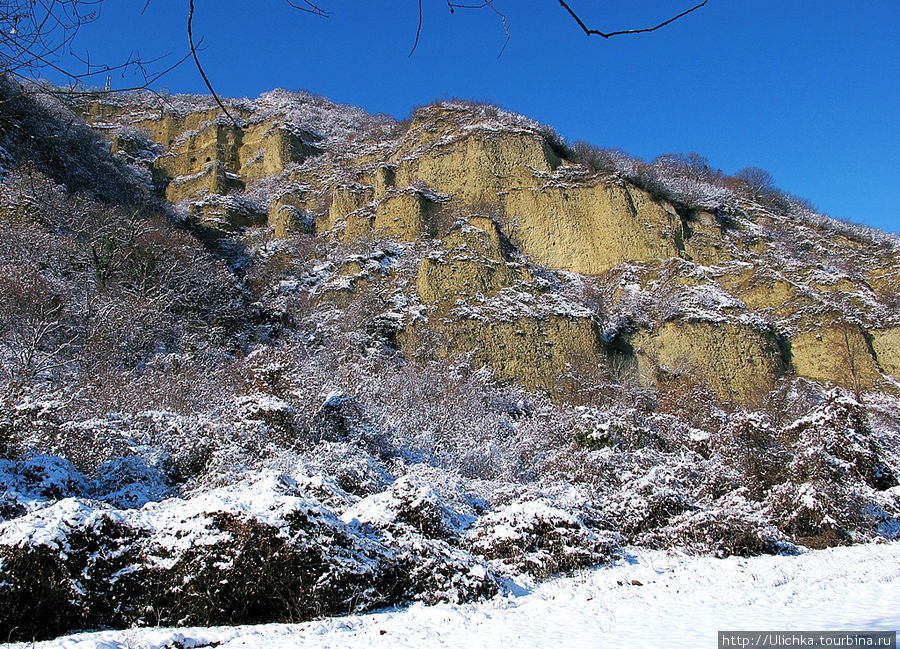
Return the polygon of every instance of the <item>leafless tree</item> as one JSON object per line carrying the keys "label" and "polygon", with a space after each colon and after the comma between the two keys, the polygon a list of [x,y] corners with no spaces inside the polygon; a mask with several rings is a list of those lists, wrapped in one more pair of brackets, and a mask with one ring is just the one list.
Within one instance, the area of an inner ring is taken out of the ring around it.
{"label": "leafless tree", "polygon": [[89,53],[82,57],[76,54],[72,46],[81,29],[97,20],[103,0],[4,0],[0,5],[0,74],[33,79],[49,69],[62,76],[71,86],[70,92],[81,86],[102,83],[110,90],[110,75],[115,72],[135,72],[140,80],[134,88],[121,88],[125,90],[148,87],[165,74],[186,59],[187,55],[169,66],[162,66],[164,57],[145,59],[139,56],[130,56],[124,60],[113,63],[92,60]]}
{"label": "leafless tree", "polygon": [[744,186],[752,199],[758,201],[776,189],[775,181],[772,175],[765,170],[758,167],[745,167],[737,172],[735,176]]}
{"label": "leafless tree", "polygon": [[10,272],[10,280],[0,283],[0,300],[5,306],[0,322],[0,350],[3,354],[2,364],[14,381],[27,381],[62,368],[68,358],[68,350],[75,344],[77,337],[67,320],[64,310],[65,302],[50,290],[43,278],[32,270],[22,277],[13,277]]}

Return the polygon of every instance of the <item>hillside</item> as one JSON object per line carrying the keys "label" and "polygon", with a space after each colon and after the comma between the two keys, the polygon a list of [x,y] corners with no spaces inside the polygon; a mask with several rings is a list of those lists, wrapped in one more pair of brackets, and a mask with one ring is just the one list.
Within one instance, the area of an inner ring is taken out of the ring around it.
{"label": "hillside", "polygon": [[61,101],[3,82],[0,266],[0,375],[5,385],[0,422],[0,634],[22,639],[102,626],[229,624],[304,620],[406,602],[464,602],[510,591],[514,584],[615,559],[626,545],[719,556],[779,553],[896,538],[900,531],[900,238],[825,217],[785,192],[713,170],[696,154],[662,156],[649,164],[616,151],[569,145],[548,127],[493,107],[458,101],[431,103],[400,122],[303,93],[272,91],[255,100],[229,100],[230,120],[209,97],[138,93]]}

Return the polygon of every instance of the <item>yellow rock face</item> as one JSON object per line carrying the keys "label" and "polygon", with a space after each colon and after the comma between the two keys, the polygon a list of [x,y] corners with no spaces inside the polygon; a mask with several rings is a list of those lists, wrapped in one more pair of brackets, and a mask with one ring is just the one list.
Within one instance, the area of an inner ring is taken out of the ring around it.
{"label": "yellow rock face", "polygon": [[452,228],[443,239],[443,247],[447,249],[454,249],[467,250],[493,260],[508,260],[508,242],[505,242],[499,224],[494,220],[488,217],[476,215],[467,216],[462,225]]}
{"label": "yellow rock face", "polygon": [[809,297],[802,294],[798,287],[769,269],[742,266],[737,269],[717,277],[717,281],[732,294],[737,297],[752,311],[770,310],[780,316],[787,317],[800,308],[816,304]]}
{"label": "yellow rock face", "polygon": [[870,331],[872,346],[882,370],[900,380],[900,327],[887,329]]}
{"label": "yellow rock face", "polygon": [[424,182],[434,191],[452,196],[454,200],[470,205],[495,204],[497,192],[504,191],[512,187],[530,187],[535,185],[534,171],[549,173],[559,165],[560,160],[540,137],[530,133],[484,133],[476,131],[417,154],[416,158],[404,160],[405,151],[401,151],[395,159],[397,165],[396,182],[399,186],[410,185],[416,180]]}
{"label": "yellow rock face", "polygon": [[374,189],[370,187],[354,185],[356,186],[340,186],[334,189],[327,219],[323,224],[323,230],[331,230],[337,222],[352,213],[368,205],[374,201]]}
{"label": "yellow rock face", "polygon": [[[264,192],[279,187],[268,207],[268,223],[277,236],[329,231],[347,240],[385,237],[418,244],[404,247],[420,259],[414,280],[407,265],[397,286],[425,314],[400,335],[406,352],[436,337],[441,355],[468,354],[476,365],[491,366],[500,380],[517,380],[527,387],[559,392],[560,376],[602,361],[611,353],[591,317],[609,308],[637,309],[633,326],[645,328],[629,335],[641,376],[664,391],[670,374],[685,372],[702,379],[722,400],[756,406],[785,372],[858,390],[888,389],[884,374],[900,375],[900,328],[864,318],[895,312],[900,302],[900,274],[894,243],[876,243],[787,218],[747,199],[717,214],[657,200],[626,180],[605,176],[561,158],[535,124],[482,107],[443,103],[418,110],[406,132],[365,146],[332,147],[314,163],[290,167],[317,152],[312,134],[290,131],[274,120],[248,124],[252,114],[235,110],[243,120],[240,128],[222,119],[219,109],[131,122],[168,151],[151,170],[172,203],[241,190],[246,182],[281,174],[280,182],[260,185]],[[189,212],[198,223],[220,232],[232,232],[261,221],[238,202],[219,197],[194,203]],[[377,293],[360,261],[341,267],[342,278],[316,296],[343,306]],[[96,104],[87,109],[94,122],[126,116],[128,108]],[[553,284],[530,264],[594,277],[572,278],[558,274]],[[740,322],[768,322],[774,330],[796,332],[789,341]],[[142,143],[126,136],[112,146],[137,157]],[[849,313],[863,321],[851,325]]]}
{"label": "yellow rock face", "polygon": [[268,123],[260,123],[241,128],[232,125],[212,124],[170,144],[172,154],[159,158],[157,165],[171,178],[196,174],[210,163],[218,163],[228,172],[239,176],[246,181],[281,173],[289,163],[302,161],[311,150],[303,141],[288,131]]}
{"label": "yellow rock face", "polygon": [[288,130],[266,123],[252,125],[244,130],[239,155],[240,173],[243,178],[248,181],[281,173],[291,163],[300,162],[316,150]]}
{"label": "yellow rock face", "polygon": [[383,198],[389,189],[395,186],[396,182],[396,170],[390,166],[381,166],[376,170],[374,181],[374,192],[376,198]]}
{"label": "yellow rock face", "polygon": [[323,229],[332,229],[340,220],[345,219],[344,235],[347,240],[375,236],[392,238],[402,241],[412,242],[424,237],[434,237],[440,228],[439,217],[442,206],[417,189],[410,187],[399,189],[392,188],[379,199],[375,200],[376,190],[370,186],[360,186],[339,187],[334,190],[328,218],[323,224]]}
{"label": "yellow rock face", "polygon": [[441,207],[438,203],[433,202],[419,192],[412,189],[387,196],[379,202],[376,208],[372,227],[377,235],[390,237],[403,241],[414,241],[424,236],[436,236],[436,225],[435,219]]}
{"label": "yellow rock face", "polygon": [[[145,119],[133,123],[134,127],[147,132],[154,141],[167,148],[172,149],[173,143],[185,133],[192,131],[197,131],[215,122],[222,113],[221,109],[217,108],[204,111],[200,111],[181,116],[166,114],[157,119]],[[250,115],[243,111],[233,111],[235,118],[244,118]]]}
{"label": "yellow rock face", "polygon": [[526,269],[510,261],[499,227],[492,219],[477,216],[468,218],[464,224],[455,226],[442,241],[444,252],[439,256],[429,256],[422,260],[416,280],[416,290],[421,301],[432,307],[427,326],[419,324],[400,341],[410,350],[417,347],[425,330],[437,332],[441,341],[438,351],[445,356],[469,354],[476,367],[488,365],[500,380],[518,380],[525,386],[555,392],[560,387],[559,377],[567,372],[571,363],[598,363],[605,354],[601,337],[590,317],[579,317],[543,312],[512,318],[503,313],[483,318],[461,316],[455,310],[458,300],[472,299],[477,302],[496,294],[503,288],[533,279]]}
{"label": "yellow rock face", "polygon": [[591,275],[600,274],[624,261],[650,260],[678,256],[683,248],[680,218],[653,200],[645,192],[629,186],[600,183],[594,186],[512,190],[502,196],[503,213],[511,228],[513,241],[532,259],[551,268]]}
{"label": "yellow rock face", "polygon": [[440,256],[428,256],[421,261],[415,287],[422,302],[430,304],[447,300],[451,305],[456,298],[491,296],[501,289],[518,281],[531,279],[526,269],[510,263],[505,255],[498,225],[489,219],[481,217],[470,217],[464,226],[455,228],[444,238],[443,245],[449,251]]}
{"label": "yellow rock face", "polygon": [[[226,119],[219,108],[180,116],[164,114],[157,119],[143,119],[132,122],[131,126],[146,132],[152,140],[169,150],[157,160],[155,166],[164,176],[175,181],[203,174],[210,164],[218,166],[244,182],[281,173],[289,164],[300,161],[318,150],[309,143],[313,138],[310,134],[297,135],[273,121],[248,123],[238,126]],[[98,103],[90,104],[87,111],[89,121],[98,122],[123,113],[123,108]],[[172,201],[200,195],[205,192],[219,193],[221,189],[214,185],[196,184],[196,193],[190,194],[191,183],[181,182],[175,199],[167,196]],[[247,111],[232,108],[231,112],[239,121],[251,116]]]}
{"label": "yellow rock face", "polygon": [[275,228],[274,236],[278,238],[286,237],[299,232],[311,233],[316,229],[305,212],[310,209],[310,205],[315,203],[315,199],[308,196],[306,192],[298,191],[293,191],[279,195],[270,202],[268,209],[268,226]]}
{"label": "yellow rock face", "polygon": [[199,225],[219,233],[235,232],[245,227],[260,225],[265,221],[267,215],[254,212],[244,204],[227,197],[211,196],[205,200],[192,204],[189,208],[189,215],[193,221]]}
{"label": "yellow rock face", "polygon": [[732,252],[724,239],[722,227],[715,215],[701,210],[691,210],[682,221],[682,225],[684,249],[685,255],[698,265],[710,266],[733,259]]}
{"label": "yellow rock face", "polygon": [[885,303],[895,305],[900,305],[900,264],[895,264],[882,263],[884,264],[866,270],[866,274],[867,282]]}
{"label": "yellow rock face", "polygon": [[[571,363],[600,362],[604,356],[601,339],[592,321],[586,318],[571,318],[563,316],[551,316],[543,319],[521,318],[511,321],[486,321],[462,318],[445,323],[428,325],[441,334],[442,344],[435,350],[445,356],[469,354],[475,367],[489,366],[499,381],[516,380],[530,389],[540,389],[555,393],[560,385],[559,376],[568,373]],[[414,350],[418,343],[417,332],[411,336],[406,334],[405,346]]]}
{"label": "yellow rock face", "polygon": [[639,372],[646,381],[653,381],[659,368],[674,372],[695,374],[705,380],[721,399],[747,405],[755,403],[769,392],[786,369],[777,343],[773,337],[744,326],[725,323],[672,321],[666,323],[652,332],[641,332],[632,341],[638,360]]}
{"label": "yellow rock face", "polygon": [[172,145],[172,153],[158,159],[157,166],[170,177],[188,176],[201,172],[209,163],[220,164],[228,173],[237,174],[240,170],[239,153],[242,137],[241,131],[232,126],[211,125],[192,134]]}
{"label": "yellow rock face", "polygon": [[882,378],[863,331],[857,326],[849,323],[825,322],[791,338],[790,345],[793,368],[798,375],[819,382],[829,382],[851,389],[867,389],[872,387]]}
{"label": "yellow rock face", "polygon": [[204,169],[195,175],[179,177],[171,181],[166,188],[166,199],[175,204],[185,199],[198,197],[207,194],[213,194],[224,195],[233,190],[242,190],[244,186],[243,182],[233,175],[229,174],[220,163],[212,163],[205,165]]}

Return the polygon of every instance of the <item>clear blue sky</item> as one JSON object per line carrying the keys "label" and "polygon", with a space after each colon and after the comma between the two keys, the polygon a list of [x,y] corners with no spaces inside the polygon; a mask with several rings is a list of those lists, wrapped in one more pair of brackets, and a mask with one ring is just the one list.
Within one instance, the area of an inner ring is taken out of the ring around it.
{"label": "clear blue sky", "polygon": [[[271,88],[303,89],[370,110],[405,117],[413,107],[448,96],[485,100],[550,124],[571,141],[583,139],[596,145],[618,147],[648,160],[663,152],[699,152],[728,174],[751,164],[770,170],[781,188],[811,200],[823,213],[896,232],[900,229],[897,195],[900,184],[900,8],[898,0],[835,1],[831,0],[710,0],[707,6],[656,33],[605,40],[584,36],[554,0],[495,0],[495,6],[507,16],[511,37],[501,57],[505,36],[497,16],[488,10],[459,10],[451,17],[444,0],[424,0],[425,18],[418,50],[408,58],[417,23],[416,0],[392,1],[320,0],[331,16],[324,20],[295,10],[280,1],[196,0],[195,34],[205,36],[201,58],[220,95],[254,97]],[[135,50],[147,58],[171,52],[170,62],[186,52],[186,1],[153,0],[141,16],[145,0],[107,0],[96,23],[82,32],[75,48],[90,51],[93,60],[117,61]],[[652,24],[692,5],[691,0],[603,1],[571,0],[589,24],[608,29]],[[156,85],[177,92],[206,92],[197,70],[186,62]],[[114,85],[130,83],[129,78],[112,80]]]}

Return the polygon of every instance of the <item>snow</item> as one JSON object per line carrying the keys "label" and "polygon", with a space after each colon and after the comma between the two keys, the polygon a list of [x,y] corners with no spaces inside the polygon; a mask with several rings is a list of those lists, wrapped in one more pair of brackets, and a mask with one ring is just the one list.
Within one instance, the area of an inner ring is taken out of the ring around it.
{"label": "snow", "polygon": [[[208,628],[138,629],[81,634],[34,644],[37,649],[160,649],[173,646],[194,647],[217,645],[220,649],[343,648],[496,648],[499,644],[521,648],[563,647],[567,649],[615,647],[644,647],[689,648],[714,646],[717,630],[896,630],[900,624],[900,542],[828,549],[792,556],[717,559],[651,551],[632,551],[611,565],[561,577],[534,587],[475,604],[426,606],[420,604],[363,615],[323,619],[307,623]],[[10,648],[25,649],[26,644],[10,644]]]}
{"label": "snow", "polygon": [[16,462],[0,459],[0,503],[15,504],[27,510],[35,510],[55,501],[67,497],[90,498],[123,509],[140,507],[149,502],[159,501],[175,493],[158,469],[149,465],[145,459],[140,457],[116,458],[104,463],[98,468],[94,477],[89,479],[75,469],[69,461],[57,456],[38,454]]}
{"label": "snow", "polygon": [[97,507],[96,503],[80,498],[65,498],[47,507],[25,516],[0,524],[0,535],[5,546],[44,546],[65,551],[67,531],[81,527],[89,527],[88,521],[95,521],[104,514],[105,510]]}
{"label": "snow", "polygon": [[131,521],[136,527],[151,530],[159,545],[173,552],[182,551],[201,545],[212,545],[222,539],[222,535],[211,529],[208,524],[211,517],[218,512],[241,514],[261,522],[278,526],[283,525],[286,516],[292,512],[301,511],[313,517],[319,516],[338,522],[316,502],[301,495],[301,485],[289,476],[269,471],[254,476],[245,482],[200,493],[189,499],[171,499],[158,503],[151,503],[139,511],[130,514]]}

